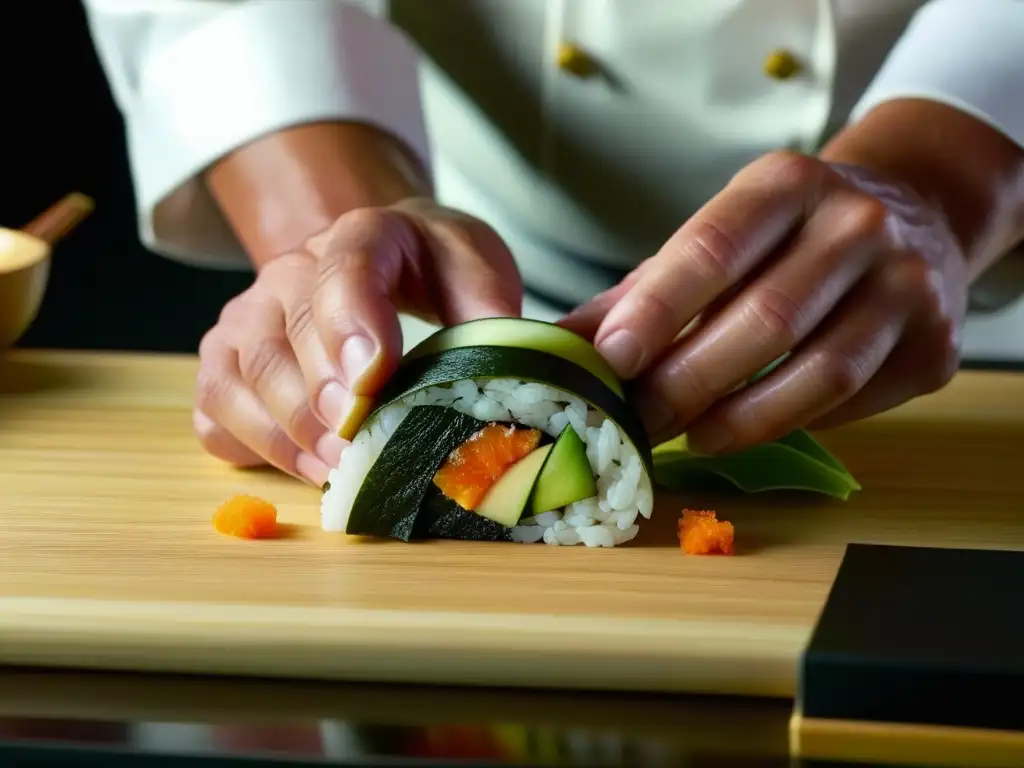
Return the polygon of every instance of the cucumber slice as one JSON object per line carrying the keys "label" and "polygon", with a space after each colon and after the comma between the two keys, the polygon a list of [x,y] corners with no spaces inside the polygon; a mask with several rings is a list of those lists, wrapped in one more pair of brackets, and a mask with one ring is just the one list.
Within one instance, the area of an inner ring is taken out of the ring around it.
{"label": "cucumber slice", "polygon": [[407,542],[417,536],[416,520],[422,502],[431,486],[434,474],[450,453],[484,426],[482,422],[455,410],[438,406],[419,406],[413,408],[395,431],[366,476],[353,503],[346,527],[346,534],[392,538]]}
{"label": "cucumber slice", "polygon": [[535,487],[531,502],[531,508],[534,515],[564,507],[574,502],[593,497],[599,494],[583,441],[572,426],[567,426],[559,436],[542,468]]}
{"label": "cucumber slice", "polygon": [[536,449],[509,468],[490,489],[475,511],[478,515],[508,528],[513,527],[520,519],[529,502],[538,478],[549,455],[552,451],[553,445],[549,444]]}
{"label": "cucumber slice", "polygon": [[451,349],[434,355],[405,359],[378,398],[379,409],[427,387],[451,384],[459,380],[499,378],[542,383],[567,392],[582,400],[611,420],[623,431],[637,451],[649,473],[653,471],[650,445],[644,428],[630,407],[593,374],[576,364],[556,355],[525,349],[483,346]]}
{"label": "cucumber slice", "polygon": [[621,399],[625,399],[625,393],[621,382],[610,365],[590,342],[571,331],[551,323],[517,318],[486,318],[464,323],[437,331],[408,352],[405,359],[428,357],[450,350],[465,347],[500,347],[535,351],[554,355],[579,366],[600,380]]}

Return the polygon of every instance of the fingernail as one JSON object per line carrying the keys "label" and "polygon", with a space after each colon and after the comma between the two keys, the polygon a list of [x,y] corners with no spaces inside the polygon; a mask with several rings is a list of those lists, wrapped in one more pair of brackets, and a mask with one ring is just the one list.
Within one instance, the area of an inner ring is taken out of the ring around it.
{"label": "fingernail", "polygon": [[323,387],[317,401],[317,406],[321,419],[326,427],[334,432],[338,429],[345,411],[349,397],[348,391],[338,382],[331,381]]}
{"label": "fingernail", "polygon": [[675,417],[672,410],[658,398],[647,396],[639,401],[638,409],[642,420],[647,431],[650,435],[656,435],[669,427]]}
{"label": "fingernail", "polygon": [[302,452],[296,458],[296,472],[315,487],[320,488],[326,483],[330,471],[328,466],[316,456],[308,453]]}
{"label": "fingernail", "polygon": [[687,432],[687,444],[690,450],[697,455],[712,456],[724,452],[733,444],[735,437],[729,429],[720,423],[710,423]]}
{"label": "fingernail", "polygon": [[597,348],[622,378],[631,378],[639,372],[643,356],[643,350],[639,342],[631,331],[624,329],[617,329],[606,338],[597,344]]}
{"label": "fingernail", "polygon": [[343,344],[341,352],[341,365],[349,390],[354,389],[360,378],[364,375],[374,359],[377,349],[376,345],[367,337],[360,335],[355,335],[349,337]]}
{"label": "fingernail", "polygon": [[340,461],[341,453],[347,445],[347,442],[331,432],[326,432],[317,442],[315,448],[315,453],[328,467],[333,468],[337,467]]}

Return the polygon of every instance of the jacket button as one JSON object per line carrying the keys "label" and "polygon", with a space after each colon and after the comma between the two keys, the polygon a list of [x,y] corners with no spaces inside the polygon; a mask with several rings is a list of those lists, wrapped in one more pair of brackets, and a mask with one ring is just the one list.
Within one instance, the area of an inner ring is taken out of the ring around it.
{"label": "jacket button", "polygon": [[576,44],[565,42],[560,45],[557,54],[557,65],[562,71],[579,78],[586,79],[598,74],[600,67],[594,58]]}
{"label": "jacket button", "polygon": [[771,78],[777,80],[786,80],[791,78],[800,73],[802,66],[800,62],[795,55],[788,51],[784,50],[774,50],[766,58],[763,65],[763,69],[766,75]]}

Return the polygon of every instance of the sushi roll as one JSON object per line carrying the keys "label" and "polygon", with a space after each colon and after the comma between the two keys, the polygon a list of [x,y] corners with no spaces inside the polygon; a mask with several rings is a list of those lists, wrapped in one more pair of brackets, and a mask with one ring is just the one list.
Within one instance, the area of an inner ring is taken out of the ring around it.
{"label": "sushi roll", "polygon": [[621,382],[593,346],[568,330],[538,321],[503,318],[475,321],[436,332],[407,354],[329,478],[321,508],[323,530],[409,541],[435,538],[614,547],[632,540],[653,510],[652,455],[644,430],[629,405]]}

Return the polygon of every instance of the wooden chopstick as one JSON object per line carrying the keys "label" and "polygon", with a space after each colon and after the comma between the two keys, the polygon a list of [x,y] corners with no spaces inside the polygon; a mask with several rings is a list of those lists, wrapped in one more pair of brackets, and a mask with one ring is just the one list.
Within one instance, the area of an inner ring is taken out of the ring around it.
{"label": "wooden chopstick", "polygon": [[95,204],[91,197],[79,192],[74,192],[69,194],[42,213],[24,227],[23,231],[43,241],[52,246],[67,235],[86,218],[93,211]]}

